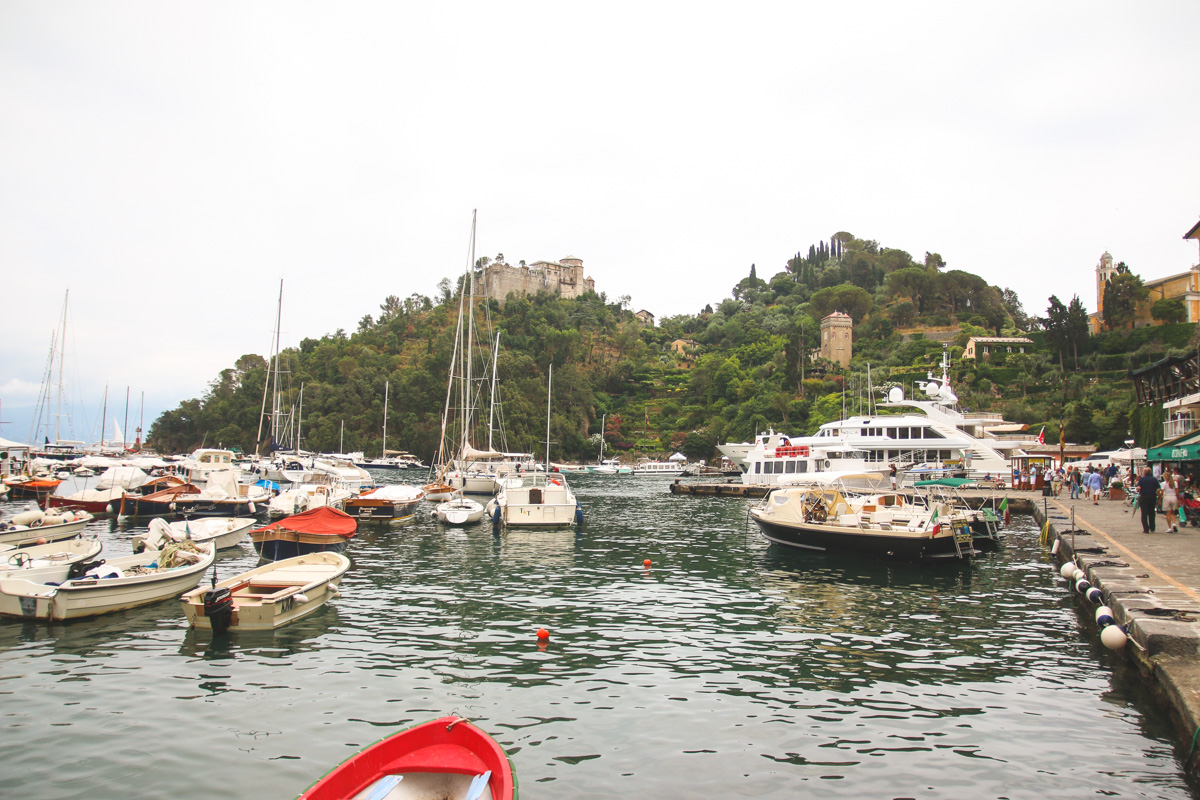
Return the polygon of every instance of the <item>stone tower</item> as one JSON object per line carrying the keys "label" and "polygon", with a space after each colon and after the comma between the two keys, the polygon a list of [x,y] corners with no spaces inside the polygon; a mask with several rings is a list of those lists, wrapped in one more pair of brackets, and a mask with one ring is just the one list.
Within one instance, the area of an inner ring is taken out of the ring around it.
{"label": "stone tower", "polygon": [[1111,254],[1106,251],[1102,255],[1099,262],[1096,267],[1097,315],[1103,320],[1103,308],[1104,290],[1106,282],[1114,276],[1116,272]]}
{"label": "stone tower", "polygon": [[840,365],[843,369],[848,367],[852,354],[852,333],[853,321],[851,317],[844,313],[836,311],[821,319],[821,337],[820,356]]}

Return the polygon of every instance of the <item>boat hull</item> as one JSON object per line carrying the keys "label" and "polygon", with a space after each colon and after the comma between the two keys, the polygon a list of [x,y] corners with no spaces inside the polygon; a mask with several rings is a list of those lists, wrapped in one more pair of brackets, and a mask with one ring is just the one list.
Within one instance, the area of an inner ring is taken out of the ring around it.
{"label": "boat hull", "polygon": [[347,514],[360,522],[389,524],[406,522],[412,520],[423,497],[411,501],[401,502],[355,499],[347,500],[342,510]]}
{"label": "boat hull", "polygon": [[[213,589],[229,589],[232,594],[232,612],[228,631],[264,631],[273,630],[303,618],[317,611],[336,595],[339,584],[350,563],[346,557],[336,553],[320,552],[274,562],[218,583]],[[205,613],[205,597],[211,588],[199,587],[185,594],[181,599],[189,623],[199,629],[213,630],[212,620]]]}
{"label": "boat hull", "polygon": [[[375,787],[390,800],[425,797],[463,798],[475,777],[488,774],[483,792],[478,797],[496,800],[516,800],[518,793],[517,779],[508,756],[496,741],[471,723],[456,717],[444,717],[399,732],[367,747],[328,773],[300,796],[299,800],[340,800],[357,796]],[[381,781],[395,781],[395,776],[404,776],[389,792]]]}
{"label": "boat hull", "polygon": [[780,523],[763,518],[752,509],[751,514],[765,538],[774,543],[802,550],[844,554],[870,558],[910,561],[923,561],[959,557],[953,532],[932,536],[928,532],[898,532],[891,534],[870,529],[858,530],[849,527],[817,523],[810,524]]}
{"label": "boat hull", "polygon": [[53,525],[48,525],[10,530],[0,532],[0,544],[19,545],[26,545],[35,543],[40,539],[46,542],[54,542],[73,537],[81,533],[91,518],[89,514],[87,519]]}
{"label": "boat hull", "polygon": [[253,547],[263,561],[278,561],[317,552],[327,552],[340,553],[346,549],[348,542],[346,538],[336,535],[307,534],[290,531],[275,531],[265,535],[252,534]]}
{"label": "boat hull", "polygon": [[[95,616],[133,608],[169,599],[195,587],[213,561],[216,548],[207,548],[207,552],[199,563],[155,573],[102,579],[77,579],[56,587],[16,579],[8,580],[0,579],[0,615],[29,619],[60,621]],[[108,563],[125,569],[136,564],[153,563],[156,553],[114,559]]]}

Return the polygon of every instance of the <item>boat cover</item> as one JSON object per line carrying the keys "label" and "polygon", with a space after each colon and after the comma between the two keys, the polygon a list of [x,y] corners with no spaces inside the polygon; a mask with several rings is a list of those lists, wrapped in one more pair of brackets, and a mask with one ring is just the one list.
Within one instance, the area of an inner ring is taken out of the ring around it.
{"label": "boat cover", "polygon": [[322,506],[308,511],[281,519],[269,525],[253,530],[250,534],[280,530],[319,535],[335,535],[350,539],[358,528],[356,519],[341,511],[326,506]]}
{"label": "boat cover", "polygon": [[363,493],[359,498],[383,500],[391,502],[405,502],[420,499],[424,493],[420,487],[400,484],[381,485],[370,491]]}
{"label": "boat cover", "polygon": [[115,488],[119,488],[131,490],[144,484],[150,478],[144,471],[136,467],[120,466],[110,466],[98,479],[96,489],[101,490]]}

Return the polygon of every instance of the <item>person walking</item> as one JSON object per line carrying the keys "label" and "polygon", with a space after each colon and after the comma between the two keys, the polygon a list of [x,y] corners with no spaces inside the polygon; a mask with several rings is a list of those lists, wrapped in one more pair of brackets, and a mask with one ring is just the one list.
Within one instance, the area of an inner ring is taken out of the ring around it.
{"label": "person walking", "polygon": [[1101,493],[1103,489],[1103,478],[1099,471],[1092,471],[1088,477],[1088,490],[1094,505],[1097,504]]}
{"label": "person walking", "polygon": [[1153,477],[1151,468],[1147,466],[1143,470],[1142,476],[1137,482],[1136,486],[1138,494],[1138,505],[1141,512],[1141,520],[1144,533],[1155,533],[1155,510],[1160,483]]}
{"label": "person walking", "polygon": [[1178,532],[1179,489],[1178,482],[1178,475],[1169,469],[1164,470],[1162,493],[1162,509],[1166,520],[1172,532]]}
{"label": "person walking", "polygon": [[890,479],[890,483],[892,491],[895,491],[897,488],[897,469],[894,463],[889,466]]}
{"label": "person walking", "polygon": [[1080,479],[1078,470],[1075,466],[1068,467],[1066,478],[1069,488],[1069,495],[1071,500],[1077,499],[1079,494]]}

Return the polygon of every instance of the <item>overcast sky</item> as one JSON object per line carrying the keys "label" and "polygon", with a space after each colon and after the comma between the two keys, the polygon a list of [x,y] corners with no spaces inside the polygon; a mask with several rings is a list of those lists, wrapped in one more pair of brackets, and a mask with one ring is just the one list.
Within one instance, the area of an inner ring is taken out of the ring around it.
{"label": "overcast sky", "polygon": [[1197,245],[1181,237],[1200,217],[1200,107],[1193,93],[1200,68],[1200,2],[1044,2],[652,3],[140,2],[5,0],[0,6],[0,284],[4,299],[0,375],[0,437],[25,441],[65,292],[69,290],[64,438],[96,439],[105,384],[110,387],[109,416],[123,420],[126,389],[132,395],[131,429],[144,391],[146,420],[192,396],[244,353],[269,353],[280,278],[284,280],[283,345],[355,327],[389,295],[427,294],[465,268],[471,209],[479,210],[478,255],[504,254],[510,263],[579,256],[599,290],[661,316],[695,312],[726,297],[754,263],[764,279],[781,270],[789,256],[840,230],[912,253],[939,252],[949,265],[1018,291],[1028,313],[1042,315],[1051,294],[1095,308],[1094,267],[1105,249],[1146,279],[1185,271],[1197,262]]}

